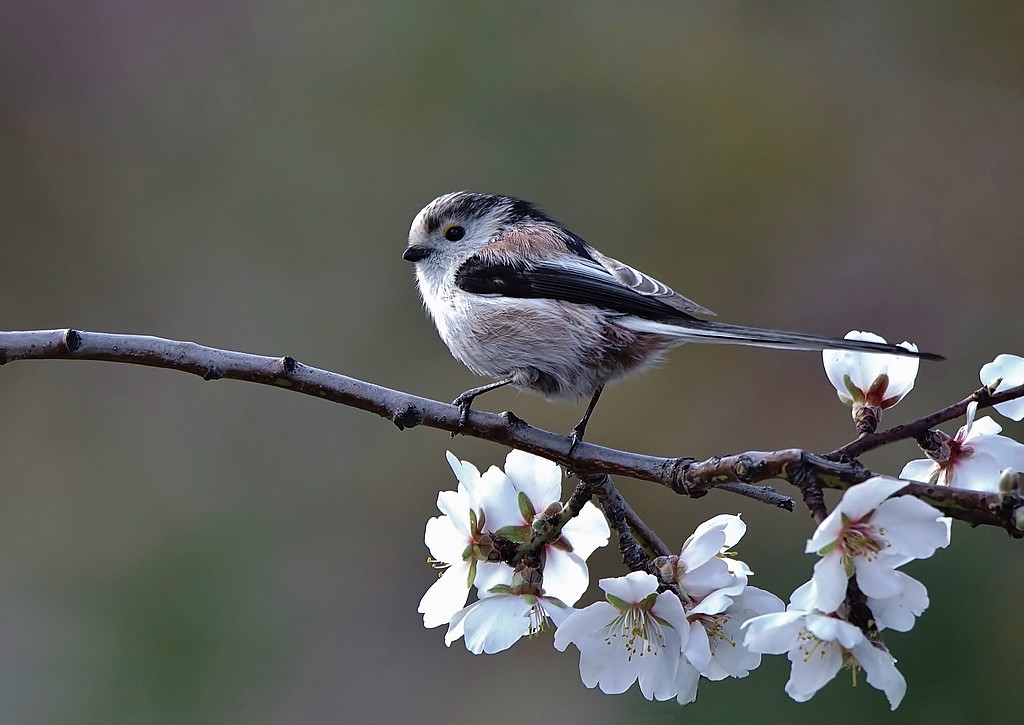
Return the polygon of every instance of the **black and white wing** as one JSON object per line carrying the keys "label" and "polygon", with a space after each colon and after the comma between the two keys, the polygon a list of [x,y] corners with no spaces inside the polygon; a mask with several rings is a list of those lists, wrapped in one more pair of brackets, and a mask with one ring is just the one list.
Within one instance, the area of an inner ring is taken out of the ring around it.
{"label": "black and white wing", "polygon": [[[810,350],[833,349],[883,353],[932,359],[943,359],[938,355],[910,350],[885,343],[834,338],[810,334],[751,327],[698,319],[690,313],[705,309],[674,293],[660,283],[626,266],[604,257],[603,262],[575,256],[551,262],[528,262],[480,255],[470,258],[458,271],[455,281],[458,287],[467,292],[486,296],[559,300],[577,304],[585,304],[667,325],[657,327],[658,332],[692,342],[735,344],[783,349]],[[609,270],[607,265],[613,262],[621,267],[618,275]],[[625,284],[619,275],[628,276],[635,285]],[[633,329],[651,329],[633,325]]]}
{"label": "black and white wing", "polygon": [[592,247],[588,250],[592,259],[603,267],[621,283],[630,289],[642,295],[656,299],[688,315],[696,315],[714,317],[715,313],[676,292],[663,283],[638,270],[615,259],[602,254]]}
{"label": "black and white wing", "polygon": [[[688,321],[697,319],[680,307],[669,303],[672,298],[663,294],[649,294],[627,285],[599,262],[573,256],[554,262],[534,262],[499,260],[483,256],[475,256],[466,261],[456,275],[456,285],[464,291],[481,295],[560,300],[580,304],[584,304],[656,321]],[[643,276],[642,280],[658,285],[656,281]],[[677,295],[662,285],[671,295]]]}

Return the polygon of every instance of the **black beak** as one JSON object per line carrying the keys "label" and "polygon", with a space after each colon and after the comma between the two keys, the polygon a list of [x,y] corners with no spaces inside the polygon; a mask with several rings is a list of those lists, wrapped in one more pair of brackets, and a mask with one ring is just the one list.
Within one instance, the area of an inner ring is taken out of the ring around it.
{"label": "black beak", "polygon": [[415,263],[424,259],[430,255],[431,251],[429,248],[421,246],[408,246],[401,256],[407,261]]}

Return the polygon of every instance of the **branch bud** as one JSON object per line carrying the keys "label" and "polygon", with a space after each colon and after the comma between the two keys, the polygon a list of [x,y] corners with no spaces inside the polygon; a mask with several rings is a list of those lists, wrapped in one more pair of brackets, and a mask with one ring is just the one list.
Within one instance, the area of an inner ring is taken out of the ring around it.
{"label": "branch bud", "polygon": [[854,402],[851,408],[851,413],[857,430],[859,434],[874,433],[877,429],[879,423],[881,419],[881,407],[861,402]]}
{"label": "branch bud", "polygon": [[916,439],[919,445],[926,456],[937,463],[941,466],[946,464],[950,461],[952,454],[951,442],[953,439],[948,435],[938,430],[928,430]]}
{"label": "branch bud", "polygon": [[998,490],[1001,495],[1011,495],[1015,496],[1020,494],[1020,484],[1021,474],[1010,468],[1006,468],[1001,473]]}

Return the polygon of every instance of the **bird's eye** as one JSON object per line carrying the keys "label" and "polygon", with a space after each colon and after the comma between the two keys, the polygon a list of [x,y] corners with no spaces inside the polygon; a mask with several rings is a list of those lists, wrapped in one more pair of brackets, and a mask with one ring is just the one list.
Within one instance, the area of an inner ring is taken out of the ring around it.
{"label": "bird's eye", "polygon": [[444,232],[444,237],[448,240],[453,242],[461,240],[465,235],[465,230],[462,226],[456,225],[451,225],[446,228]]}

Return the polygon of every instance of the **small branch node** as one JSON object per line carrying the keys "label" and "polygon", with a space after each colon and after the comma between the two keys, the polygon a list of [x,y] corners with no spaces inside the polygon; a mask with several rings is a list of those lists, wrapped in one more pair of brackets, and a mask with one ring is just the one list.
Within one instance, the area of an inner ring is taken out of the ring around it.
{"label": "small branch node", "polygon": [[422,412],[418,407],[411,404],[405,404],[395,412],[391,419],[394,424],[401,430],[415,427],[423,423],[424,418]]}
{"label": "small branch node", "polygon": [[211,366],[203,373],[203,379],[207,381],[219,380],[223,377],[223,373],[218,366]]}
{"label": "small branch node", "polygon": [[281,377],[290,377],[297,371],[299,364],[297,360],[290,356],[283,356],[280,360]]}
{"label": "small branch node", "polygon": [[528,425],[524,420],[510,411],[503,411],[500,415],[503,419],[510,430],[520,429]]}
{"label": "small branch node", "polygon": [[81,348],[83,342],[81,334],[77,331],[73,329],[68,329],[64,335],[64,344],[69,354],[73,354]]}

